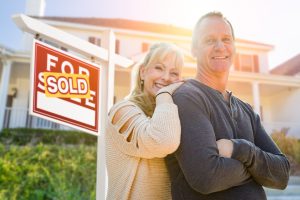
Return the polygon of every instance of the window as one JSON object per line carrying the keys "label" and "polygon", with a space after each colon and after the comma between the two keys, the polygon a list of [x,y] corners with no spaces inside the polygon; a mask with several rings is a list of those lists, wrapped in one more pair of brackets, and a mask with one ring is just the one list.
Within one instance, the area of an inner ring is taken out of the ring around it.
{"label": "window", "polygon": [[89,42],[98,46],[101,46],[101,39],[96,37],[89,37],[88,40]]}
{"label": "window", "polygon": [[240,71],[248,72],[252,72],[253,60],[251,55],[240,55],[239,59],[240,63]]}
{"label": "window", "polygon": [[117,39],[115,45],[115,53],[118,54],[120,53],[120,40]]}
{"label": "window", "polygon": [[240,68],[239,55],[237,52],[235,57],[234,64],[234,69],[235,71],[239,71]]}
{"label": "window", "polygon": [[256,56],[255,54],[253,58],[254,60],[254,72],[259,72],[259,62],[257,54]]}
{"label": "window", "polygon": [[[92,36],[88,38],[88,40],[89,42],[98,46],[101,46],[101,38],[93,37]],[[120,42],[117,38],[115,45],[115,53],[119,54],[120,50]]]}
{"label": "window", "polygon": [[259,72],[259,64],[258,57],[257,55],[243,54],[236,54],[236,55],[234,63],[234,67],[235,71],[252,72]]}
{"label": "window", "polygon": [[7,95],[7,98],[6,107],[10,107],[11,108],[13,104],[14,95]]}
{"label": "window", "polygon": [[142,43],[142,52],[145,52],[149,50],[149,44],[147,43]]}

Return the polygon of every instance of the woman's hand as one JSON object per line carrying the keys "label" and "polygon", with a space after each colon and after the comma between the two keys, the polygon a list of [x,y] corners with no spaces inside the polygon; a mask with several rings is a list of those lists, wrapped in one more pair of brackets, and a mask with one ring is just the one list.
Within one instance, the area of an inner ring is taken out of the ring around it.
{"label": "woman's hand", "polygon": [[160,89],[157,93],[156,96],[158,96],[160,94],[165,93],[169,93],[167,94],[171,95],[185,82],[183,81],[179,81],[181,82],[176,82],[169,85]]}
{"label": "woman's hand", "polygon": [[233,150],[233,142],[231,140],[225,139],[221,139],[217,141],[216,141],[219,152],[219,155],[223,157],[230,158],[231,158]]}

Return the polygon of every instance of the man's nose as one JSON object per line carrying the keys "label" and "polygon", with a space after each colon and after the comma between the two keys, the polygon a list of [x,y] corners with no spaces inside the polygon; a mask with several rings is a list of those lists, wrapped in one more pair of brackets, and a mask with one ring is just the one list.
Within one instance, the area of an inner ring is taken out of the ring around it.
{"label": "man's nose", "polygon": [[217,40],[214,47],[216,48],[214,49],[224,49],[225,47],[224,43],[220,40]]}

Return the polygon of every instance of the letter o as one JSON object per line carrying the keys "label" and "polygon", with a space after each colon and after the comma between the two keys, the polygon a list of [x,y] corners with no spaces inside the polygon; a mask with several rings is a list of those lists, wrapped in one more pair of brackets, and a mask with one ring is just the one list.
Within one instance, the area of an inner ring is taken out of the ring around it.
{"label": "letter o", "polygon": [[[60,93],[65,94],[67,94],[69,90],[68,80],[64,77],[59,77],[57,84],[58,84],[58,88],[60,92]],[[63,86],[64,83],[64,88]]]}
{"label": "letter o", "polygon": [[61,66],[61,69],[62,73],[67,73],[66,71],[66,67],[68,67],[70,72],[69,71],[70,74],[74,74],[74,69],[72,64],[68,61],[64,61]]}

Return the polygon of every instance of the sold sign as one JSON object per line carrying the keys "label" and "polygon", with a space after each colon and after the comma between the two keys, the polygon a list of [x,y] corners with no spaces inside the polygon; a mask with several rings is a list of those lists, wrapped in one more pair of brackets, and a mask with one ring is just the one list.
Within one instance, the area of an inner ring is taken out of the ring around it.
{"label": "sold sign", "polygon": [[66,52],[36,40],[35,39],[34,45],[31,69],[31,85],[32,89],[31,102],[31,114],[66,125],[94,134],[98,134],[98,128],[99,98],[100,66]]}
{"label": "sold sign", "polygon": [[52,97],[73,98],[89,98],[90,96],[89,84],[89,80],[87,75],[75,74],[51,73],[53,72],[44,72],[43,75],[44,75],[45,93],[47,97]]}

